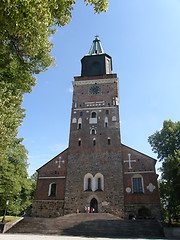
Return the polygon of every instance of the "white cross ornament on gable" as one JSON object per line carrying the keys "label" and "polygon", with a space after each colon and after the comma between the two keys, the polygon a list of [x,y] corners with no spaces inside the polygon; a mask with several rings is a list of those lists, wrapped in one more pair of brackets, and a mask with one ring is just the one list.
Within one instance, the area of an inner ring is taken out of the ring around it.
{"label": "white cross ornament on gable", "polygon": [[129,164],[128,168],[131,169],[132,169],[131,163],[134,162],[136,162],[136,160],[132,160],[131,158],[131,154],[129,152],[128,156],[128,160],[124,160],[124,162],[128,162],[128,166]]}
{"label": "white cross ornament on gable", "polygon": [[58,164],[58,168],[61,168],[61,163],[64,163],[64,161],[60,155],[59,160],[55,160],[57,161],[54,163]]}

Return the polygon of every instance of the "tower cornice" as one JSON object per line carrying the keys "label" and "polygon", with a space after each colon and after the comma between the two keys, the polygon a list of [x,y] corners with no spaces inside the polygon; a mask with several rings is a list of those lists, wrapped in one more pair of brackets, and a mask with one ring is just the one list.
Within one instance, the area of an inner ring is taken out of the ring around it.
{"label": "tower cornice", "polygon": [[78,80],[76,76],[75,78],[76,79],[72,82],[73,86],[86,85],[96,84],[111,83],[119,82],[119,79],[118,79],[116,74],[112,74],[115,75],[113,78],[100,78],[96,79],[98,78],[94,79],[91,78],[87,79],[83,78],[83,77],[79,79],[78,77]]}

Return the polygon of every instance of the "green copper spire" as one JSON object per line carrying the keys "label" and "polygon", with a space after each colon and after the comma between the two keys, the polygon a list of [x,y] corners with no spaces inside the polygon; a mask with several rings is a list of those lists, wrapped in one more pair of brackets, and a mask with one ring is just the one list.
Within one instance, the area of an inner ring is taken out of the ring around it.
{"label": "green copper spire", "polygon": [[97,34],[95,37],[95,41],[94,39],[93,42],[89,52],[89,55],[93,55],[102,54],[104,53],[104,51],[102,47],[101,42],[99,39],[99,37]]}

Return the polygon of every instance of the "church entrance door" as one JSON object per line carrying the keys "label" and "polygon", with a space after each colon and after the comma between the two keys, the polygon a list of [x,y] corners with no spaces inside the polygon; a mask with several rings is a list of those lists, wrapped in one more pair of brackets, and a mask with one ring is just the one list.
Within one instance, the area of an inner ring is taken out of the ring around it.
{"label": "church entrance door", "polygon": [[[90,212],[93,213],[93,212],[97,213],[98,211],[98,203],[96,199],[94,198],[93,198],[90,203]],[[94,209],[94,210],[93,211],[93,209]]]}

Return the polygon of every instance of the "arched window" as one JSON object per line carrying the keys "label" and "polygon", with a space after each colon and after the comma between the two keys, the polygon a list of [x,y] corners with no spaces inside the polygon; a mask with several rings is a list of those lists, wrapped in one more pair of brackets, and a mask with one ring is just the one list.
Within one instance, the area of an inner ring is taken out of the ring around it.
{"label": "arched window", "polygon": [[96,112],[92,112],[91,114],[91,118],[96,118]]}
{"label": "arched window", "polygon": [[109,136],[108,138],[108,145],[112,144],[111,143],[111,140]]}
{"label": "arched window", "polygon": [[95,135],[96,135],[96,131],[93,127],[90,131],[90,134]]}
{"label": "arched window", "polygon": [[49,191],[48,196],[53,197],[57,196],[56,195],[56,183],[51,183],[49,186]]}
{"label": "arched window", "polygon": [[84,191],[92,191],[93,185],[93,175],[89,173],[87,173],[84,177]]}
{"label": "arched window", "polygon": [[78,121],[78,129],[81,129],[82,127],[82,118],[79,118]]}
{"label": "arched window", "polygon": [[101,183],[101,178],[98,178],[98,190],[102,190]]}
{"label": "arched window", "polygon": [[108,127],[108,117],[107,116],[105,117],[104,126],[107,127]]}
{"label": "arched window", "polygon": [[95,191],[104,191],[104,177],[101,173],[97,173],[94,178],[95,178]]}
{"label": "arched window", "polygon": [[81,139],[79,137],[78,142],[78,146],[81,146]]}
{"label": "arched window", "polygon": [[92,190],[91,182],[91,178],[88,178],[88,189],[86,190]]}
{"label": "arched window", "polygon": [[94,110],[93,112],[91,112],[89,120],[89,124],[97,124],[97,114]]}
{"label": "arched window", "polygon": [[92,129],[92,135],[95,135],[96,134],[95,129]]}
{"label": "arched window", "polygon": [[143,179],[141,175],[139,174],[137,174],[133,176],[132,179],[132,185],[133,193],[143,193],[144,192],[143,185]]}

